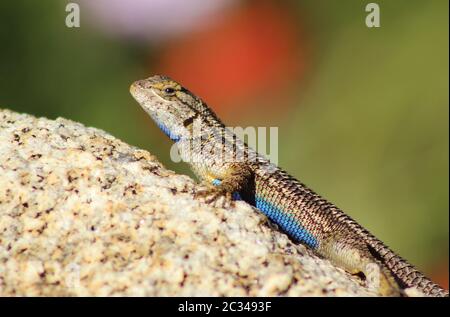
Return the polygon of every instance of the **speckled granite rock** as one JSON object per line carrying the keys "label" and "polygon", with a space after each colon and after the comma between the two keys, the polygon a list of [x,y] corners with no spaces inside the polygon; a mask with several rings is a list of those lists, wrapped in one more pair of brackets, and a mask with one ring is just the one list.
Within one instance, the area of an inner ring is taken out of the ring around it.
{"label": "speckled granite rock", "polygon": [[194,181],[165,169],[151,154],[128,145],[102,131],[64,119],[50,120],[0,109],[0,295],[38,295],[99,296],[119,295],[152,296],[278,296],[364,296],[373,295],[363,287],[361,281],[338,269],[300,245],[295,245],[283,234],[272,228],[264,217],[243,202],[237,202],[235,207],[229,209],[213,208],[193,199]]}

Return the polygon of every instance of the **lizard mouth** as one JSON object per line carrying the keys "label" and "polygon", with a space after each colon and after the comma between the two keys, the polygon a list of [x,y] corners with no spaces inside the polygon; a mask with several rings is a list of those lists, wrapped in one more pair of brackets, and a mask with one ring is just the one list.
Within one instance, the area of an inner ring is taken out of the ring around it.
{"label": "lizard mouth", "polygon": [[131,84],[129,90],[130,92],[134,97],[135,93],[136,93],[142,89],[143,88],[141,84],[140,85],[140,81],[136,81]]}
{"label": "lizard mouth", "polygon": [[158,101],[166,103],[170,101],[166,100],[157,93],[153,87],[146,85],[147,84],[145,80],[139,80],[134,82],[130,85],[130,86],[129,90],[133,97],[139,102],[145,102],[145,101],[153,98],[157,98],[159,100]]}
{"label": "lizard mouth", "polygon": [[169,101],[160,96],[153,88],[150,88],[151,91],[154,96],[161,101],[165,103],[169,102]]}
{"label": "lizard mouth", "polygon": [[136,81],[131,84],[129,90],[131,94],[136,101],[141,104],[150,98],[148,98],[148,93],[149,95],[148,89],[146,89],[143,85],[142,81]]}

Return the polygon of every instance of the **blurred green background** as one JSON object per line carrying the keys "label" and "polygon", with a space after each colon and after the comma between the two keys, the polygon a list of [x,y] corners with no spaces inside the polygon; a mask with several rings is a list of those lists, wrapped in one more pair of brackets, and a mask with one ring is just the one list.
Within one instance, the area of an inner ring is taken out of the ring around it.
{"label": "blurred green background", "polygon": [[279,126],[279,165],[340,207],[403,256],[448,288],[449,192],[448,111],[449,107],[448,80],[448,0],[413,1],[409,0],[377,1],[381,10],[381,28],[366,28],[364,6],[371,1],[352,0],[254,1],[224,0],[213,2],[186,0],[72,1],[80,4],[81,28],[66,28],[66,1],[2,0],[0,4],[0,107],[51,118],[64,117],[103,129],[126,142],[148,150],[159,157],[164,164],[177,172],[191,174],[185,165],[172,163],[169,158],[170,143],[145,115],[127,91],[132,81],[158,73],[169,75],[203,97],[229,126]]}

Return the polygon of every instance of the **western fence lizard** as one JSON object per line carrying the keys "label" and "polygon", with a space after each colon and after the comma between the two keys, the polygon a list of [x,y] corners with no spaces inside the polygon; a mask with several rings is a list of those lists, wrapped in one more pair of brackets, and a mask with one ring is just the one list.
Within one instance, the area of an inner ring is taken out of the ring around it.
{"label": "western fence lizard", "polygon": [[363,274],[369,287],[375,287],[381,295],[393,296],[403,294],[403,288],[416,287],[428,296],[448,296],[448,292],[430,280],[405,260],[396,254],[368,231],[334,205],[321,197],[296,179],[251,149],[224,125],[210,108],[199,98],[176,82],[165,76],[154,76],[147,79],[134,82],[129,91],[142,107],[171,139],[176,142],[182,158],[188,162],[195,173],[207,186],[204,190],[197,192],[196,196],[202,197],[209,203],[220,201],[226,204],[234,199],[241,199],[253,205],[275,223],[293,240],[307,245],[321,255],[352,274]]}

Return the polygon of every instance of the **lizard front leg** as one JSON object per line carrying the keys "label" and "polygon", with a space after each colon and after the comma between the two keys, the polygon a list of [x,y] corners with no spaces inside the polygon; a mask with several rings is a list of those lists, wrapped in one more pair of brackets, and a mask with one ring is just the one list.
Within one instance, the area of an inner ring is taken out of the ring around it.
{"label": "lizard front leg", "polygon": [[224,201],[218,205],[225,206],[232,205],[233,194],[238,193],[245,189],[252,177],[252,172],[248,165],[241,163],[228,163],[220,167],[210,168],[200,167],[194,168],[195,172],[202,181],[205,188],[196,192],[194,197],[205,199],[206,203],[214,204],[218,203],[220,197],[224,197]]}

